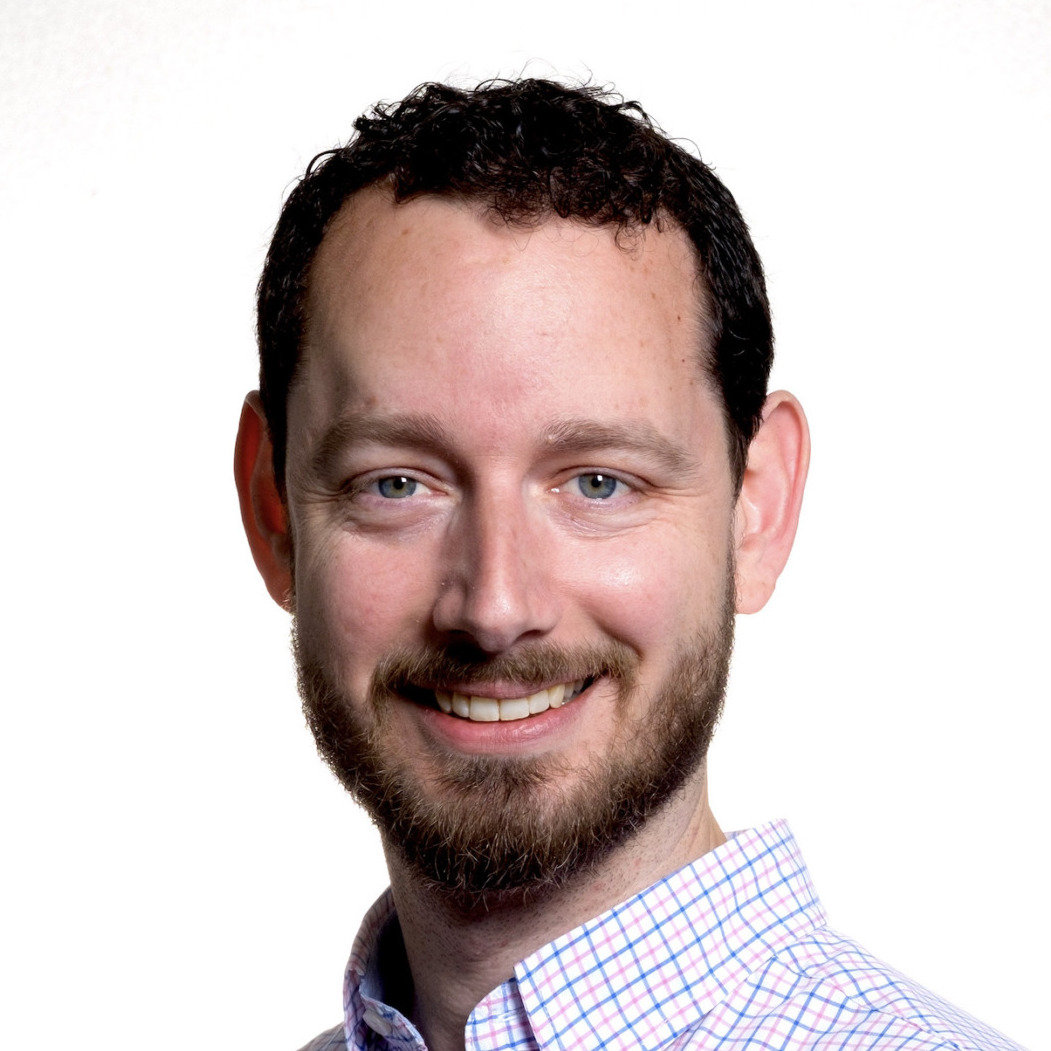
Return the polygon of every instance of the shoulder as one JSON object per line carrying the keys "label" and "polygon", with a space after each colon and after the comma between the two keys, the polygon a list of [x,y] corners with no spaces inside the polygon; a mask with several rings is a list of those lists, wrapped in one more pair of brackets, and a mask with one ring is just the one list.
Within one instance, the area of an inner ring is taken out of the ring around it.
{"label": "shoulder", "polygon": [[343,1024],[339,1024],[316,1037],[303,1047],[300,1051],[346,1051],[347,1047],[345,1039]]}
{"label": "shoulder", "polygon": [[1019,1046],[870,955],[855,943],[823,927],[798,941],[781,947],[724,1005],[720,1013],[728,1036],[746,1035],[760,1040],[791,1031],[798,1042],[787,1045],[814,1051],[847,1047],[861,1051],[1023,1051]]}

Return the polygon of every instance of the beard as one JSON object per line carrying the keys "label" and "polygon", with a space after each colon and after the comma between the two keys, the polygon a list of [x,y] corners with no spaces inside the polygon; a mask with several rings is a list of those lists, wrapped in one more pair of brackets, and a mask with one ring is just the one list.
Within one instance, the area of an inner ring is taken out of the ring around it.
{"label": "beard", "polygon": [[[365,705],[352,699],[295,626],[293,644],[304,711],[322,758],[378,827],[388,852],[393,851],[421,882],[463,910],[540,897],[589,871],[635,833],[678,792],[702,764],[722,708],[733,640],[734,608],[731,584],[715,624],[680,646],[671,671],[652,692],[641,716],[629,717],[631,699],[639,692],[637,655],[625,645],[612,641],[597,647],[567,649],[545,645],[493,657],[468,644],[393,652],[377,666]],[[427,765],[438,770],[423,778],[418,765],[384,729],[391,706],[417,702],[433,704],[433,692],[416,685],[520,683],[527,694],[539,683],[593,680],[603,676],[617,688],[615,719],[622,713],[613,746],[604,754],[591,756],[582,770],[571,771],[557,756],[469,756],[450,752],[432,756]]]}

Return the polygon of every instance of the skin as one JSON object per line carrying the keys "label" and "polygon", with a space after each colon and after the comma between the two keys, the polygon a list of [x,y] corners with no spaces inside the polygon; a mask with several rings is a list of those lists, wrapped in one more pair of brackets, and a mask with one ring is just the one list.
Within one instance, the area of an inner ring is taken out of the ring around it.
{"label": "skin", "polygon": [[[702,341],[696,269],[690,244],[677,228],[649,229],[623,246],[610,230],[552,218],[527,231],[495,223],[471,205],[426,196],[398,206],[377,189],[355,195],[328,231],[312,272],[305,360],[289,403],[287,502],[281,500],[270,469],[270,452],[257,395],[246,400],[235,461],[246,531],[270,593],[288,609],[294,589],[298,630],[365,712],[368,686],[378,662],[393,648],[465,640],[495,657],[547,643],[573,648],[610,640],[626,645],[639,659],[638,687],[619,702],[612,684],[600,678],[570,705],[516,723],[472,723],[405,700],[383,712],[381,730],[392,751],[435,796],[444,757],[451,753],[533,757],[550,762],[551,778],[530,800],[541,809],[557,807],[561,793],[588,776],[593,755],[631,754],[636,727],[644,723],[681,649],[716,620],[733,554],[738,611],[751,612],[765,604],[787,557],[796,526],[809,452],[806,422],[798,403],[784,391],[770,396],[739,494],[735,493],[718,397],[696,361]],[[464,1024],[472,1008],[530,952],[717,846],[725,839],[709,808],[703,764],[676,797],[612,856],[538,904],[508,901],[483,913],[464,913],[428,893],[388,848],[387,857],[413,981],[405,1004],[431,1049],[462,1048]],[[545,685],[495,680],[468,692],[491,697],[521,696]]]}

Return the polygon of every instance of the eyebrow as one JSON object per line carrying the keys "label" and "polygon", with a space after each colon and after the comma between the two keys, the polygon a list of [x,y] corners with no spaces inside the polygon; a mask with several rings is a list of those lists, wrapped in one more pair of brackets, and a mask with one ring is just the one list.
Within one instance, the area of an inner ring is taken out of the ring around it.
{"label": "eyebrow", "polygon": [[[695,458],[648,422],[636,421],[624,424],[613,424],[573,417],[560,417],[541,429],[540,442],[547,451],[554,454],[580,454],[610,449],[619,449],[638,453],[653,460],[668,472],[683,472],[697,466]],[[325,430],[311,458],[311,466],[316,474],[323,476],[333,470],[340,455],[355,445],[385,445],[434,450],[453,446],[448,433],[435,416],[427,414],[390,415],[355,413],[340,416]]]}
{"label": "eyebrow", "polygon": [[587,419],[567,417],[559,419],[542,430],[542,441],[550,450],[564,453],[582,453],[607,449],[619,449],[639,453],[653,460],[670,472],[682,472],[697,466],[697,461],[687,450],[663,434],[648,422],[634,421],[624,424],[609,424]]}
{"label": "eyebrow", "polygon": [[371,444],[434,449],[447,444],[447,434],[437,418],[426,414],[414,414],[394,416],[355,413],[340,416],[330,424],[322,436],[311,458],[311,467],[316,474],[324,476],[334,468],[336,459],[348,448],[357,445]]}

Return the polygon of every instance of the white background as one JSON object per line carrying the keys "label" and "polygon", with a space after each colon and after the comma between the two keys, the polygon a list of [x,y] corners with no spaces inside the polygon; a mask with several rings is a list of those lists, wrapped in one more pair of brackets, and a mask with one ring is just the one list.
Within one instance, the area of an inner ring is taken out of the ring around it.
{"label": "white background", "polygon": [[706,0],[610,4],[352,3],[264,0],[4,0],[0,13],[0,252],[4,593],[0,786],[3,810],[0,1045],[14,1048],[54,1041],[86,1048],[251,1046],[289,1051],[339,1018],[342,966],[361,913],[385,883],[374,834],[316,759],[294,695],[285,616],[268,600],[242,539],[229,466],[241,396],[254,384],[253,287],[283,195],[313,153],[349,136],[354,115],[427,79],[528,72],[593,75],[643,102],[672,135],[693,138],[739,198],[767,265],[780,338],[776,382],[797,391],[810,412],[816,453],[797,551],[769,608],[742,622],[729,708],[711,757],[713,802],[725,828],[785,815],[793,822],[834,922],[903,970],[1034,1048],[1047,1044],[1048,611],[1049,155],[1051,8],[1046,0]]}

